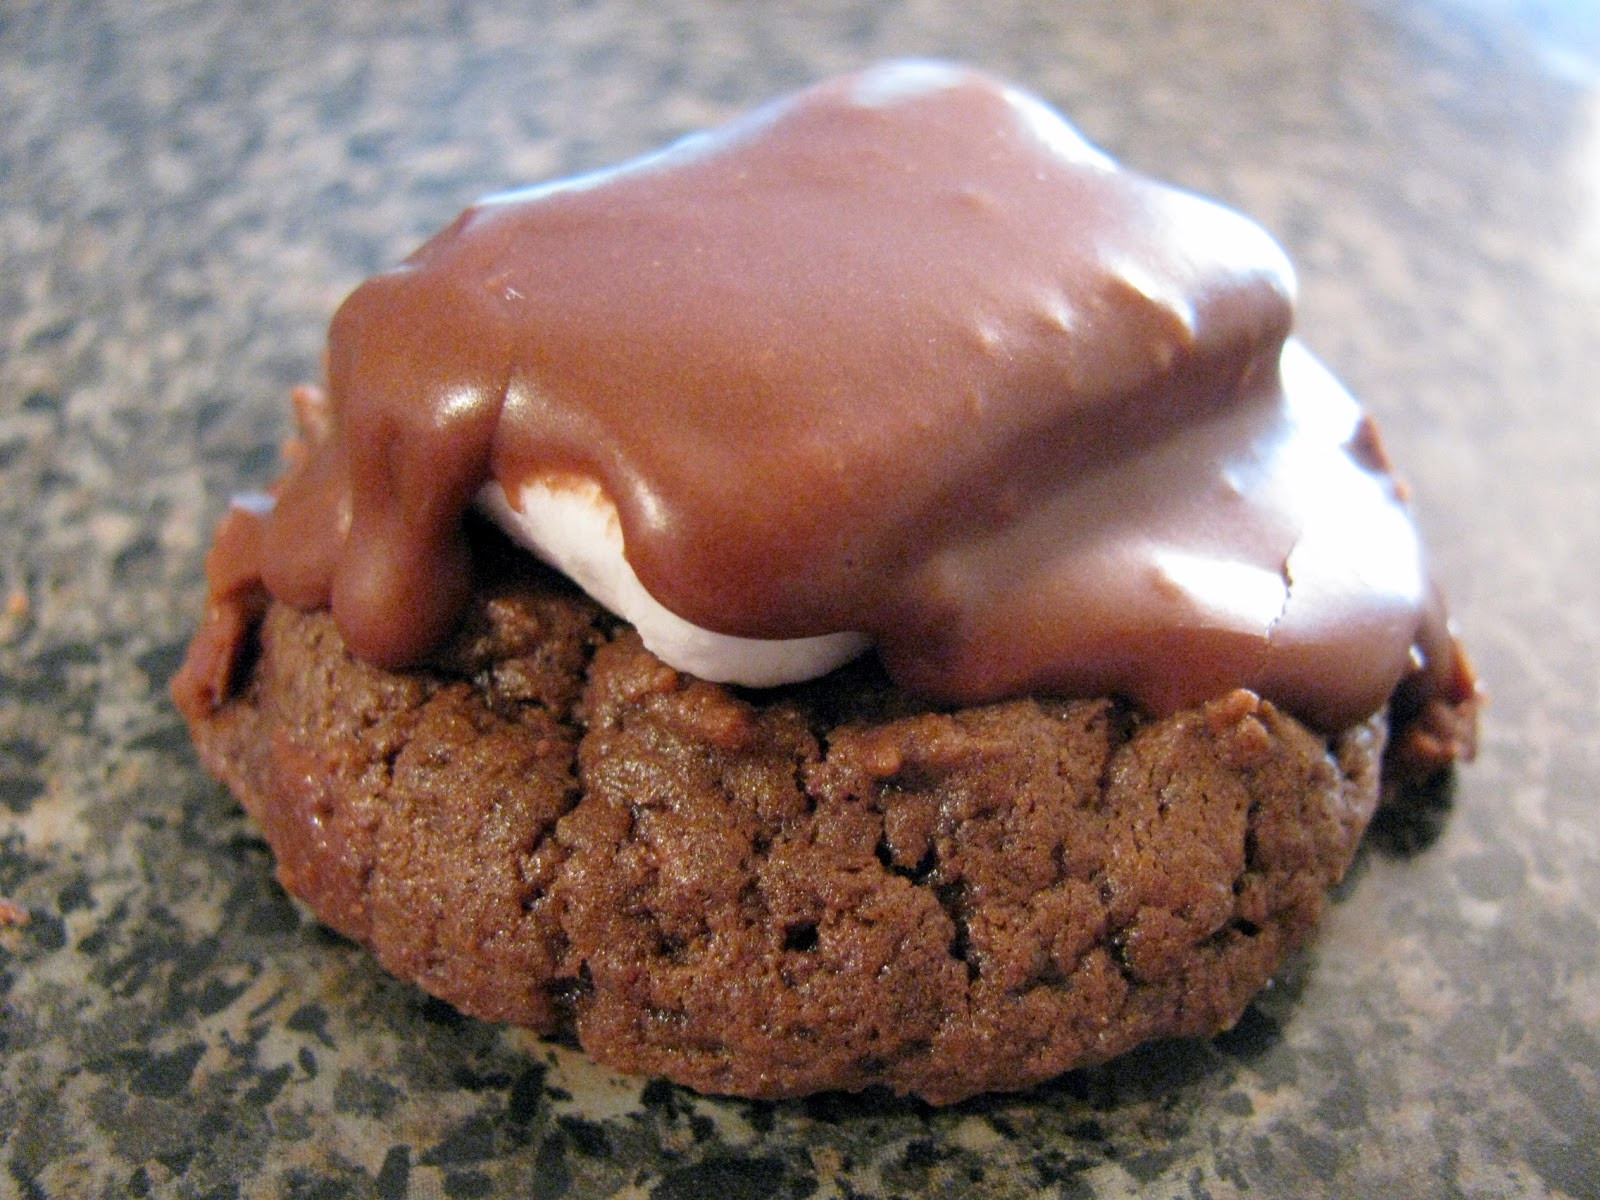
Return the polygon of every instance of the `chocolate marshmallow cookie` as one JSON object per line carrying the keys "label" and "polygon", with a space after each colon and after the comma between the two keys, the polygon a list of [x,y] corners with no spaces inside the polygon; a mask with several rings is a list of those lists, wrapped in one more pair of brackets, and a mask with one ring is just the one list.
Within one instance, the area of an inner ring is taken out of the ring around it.
{"label": "chocolate marshmallow cookie", "polygon": [[481,202],[399,267],[358,288],[332,322],[326,387],[297,393],[301,434],[274,494],[237,501],[209,559],[210,607],[174,689],[203,760],[262,825],[286,887],[393,970],[473,1015],[575,1034],[598,1060],[715,1091],[767,1097],[882,1084],[938,1102],[1036,1082],[1159,1036],[1224,1030],[1313,926],[1371,816],[1383,786],[1470,755],[1477,696],[1371,420],[1290,334],[1293,275],[1276,244],[1241,216],[1121,170],[1038,101],[959,67],[898,62],[828,83],[630,165]]}

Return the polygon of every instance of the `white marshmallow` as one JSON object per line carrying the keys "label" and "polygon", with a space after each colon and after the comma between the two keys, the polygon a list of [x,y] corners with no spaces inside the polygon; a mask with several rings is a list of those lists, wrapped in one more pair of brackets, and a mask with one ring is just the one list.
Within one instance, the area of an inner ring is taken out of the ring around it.
{"label": "white marshmallow", "polygon": [[819,677],[861,654],[871,643],[863,633],[843,632],[793,639],[761,640],[716,633],[688,622],[659,603],[645,588],[628,563],[617,508],[601,486],[591,479],[565,477],[558,479],[537,479],[522,486],[515,508],[498,482],[487,483],[478,493],[477,505],[512,539],[570,578],[596,601],[637,628],[646,647],[673,668],[713,681],[757,687],[775,686]]}

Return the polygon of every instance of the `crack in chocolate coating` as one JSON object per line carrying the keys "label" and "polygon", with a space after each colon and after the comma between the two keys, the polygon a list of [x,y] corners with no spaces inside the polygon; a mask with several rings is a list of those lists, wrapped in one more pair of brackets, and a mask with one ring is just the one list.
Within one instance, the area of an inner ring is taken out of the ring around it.
{"label": "crack in chocolate coating", "polygon": [[1214,1033],[1229,1026],[1316,922],[1377,802],[1383,723],[1376,718],[1329,741],[1244,690],[1159,720],[1111,700],[1026,699],[944,713],[904,694],[868,659],[820,683],[753,693],[707,683],[669,669],[571,587],[493,547],[478,554],[485,578],[458,631],[417,670],[389,673],[350,657],[329,614],[269,606],[231,699],[190,721],[202,759],[256,818],[276,854],[281,881],[332,927],[369,946],[384,966],[473,1015],[576,1036],[597,1060],[715,1092],[772,1097],[881,1085],[943,1104],[983,1091],[1025,1087],[1158,1036]]}

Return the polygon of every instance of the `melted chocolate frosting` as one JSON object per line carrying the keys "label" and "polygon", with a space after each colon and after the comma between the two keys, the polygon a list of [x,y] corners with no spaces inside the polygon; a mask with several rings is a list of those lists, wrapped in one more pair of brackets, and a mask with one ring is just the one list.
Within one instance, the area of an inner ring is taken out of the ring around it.
{"label": "melted chocolate frosting", "polygon": [[513,497],[529,479],[592,478],[617,505],[629,563],[651,593],[676,614],[716,632],[771,639],[864,630],[899,683],[936,701],[970,703],[1033,691],[1124,695],[1164,712],[1244,685],[1330,730],[1379,710],[1404,680],[1416,707],[1472,689],[1425,571],[1416,534],[1369,420],[1290,334],[1293,278],[1283,253],[1259,227],[1217,205],[1121,170],[1040,102],[961,68],[902,62],[832,81],[621,168],[483,200],[401,265],[358,288],[338,311],[329,337],[326,404],[307,406],[303,444],[270,512],[249,517],[248,564],[227,568],[295,606],[330,606],[352,652],[383,666],[412,663],[451,630],[471,581],[463,514],[490,479]]}

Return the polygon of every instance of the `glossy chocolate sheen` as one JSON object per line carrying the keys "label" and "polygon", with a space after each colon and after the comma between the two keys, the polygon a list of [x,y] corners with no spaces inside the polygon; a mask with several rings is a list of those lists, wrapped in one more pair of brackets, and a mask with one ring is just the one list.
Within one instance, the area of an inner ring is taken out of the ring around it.
{"label": "glossy chocolate sheen", "polygon": [[305,607],[329,604],[352,651],[383,666],[412,662],[452,628],[471,582],[462,518],[481,485],[494,478],[513,496],[529,478],[594,477],[617,503],[629,562],[651,593],[680,616],[714,631],[772,639],[862,629],[901,684],[935,700],[968,703],[1034,691],[1127,695],[1163,712],[1246,685],[1328,729],[1373,713],[1420,664],[1440,675],[1452,653],[1407,513],[1369,423],[1335,381],[1291,339],[1293,274],[1277,245],[1242,216],[1120,169],[1039,102],[960,68],[902,62],[830,82],[615,170],[488,199],[342,305],[329,335],[327,398],[263,528],[264,581],[278,598]]}

